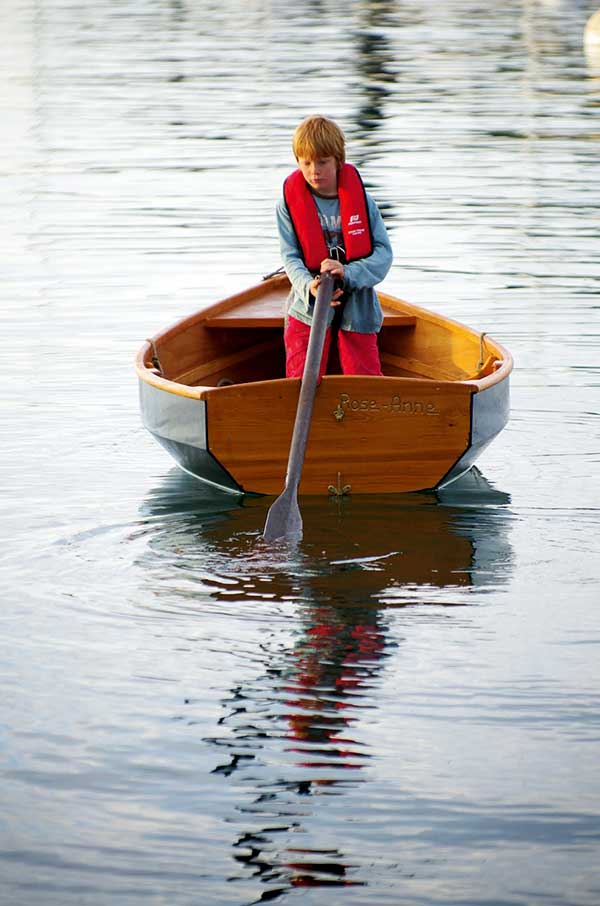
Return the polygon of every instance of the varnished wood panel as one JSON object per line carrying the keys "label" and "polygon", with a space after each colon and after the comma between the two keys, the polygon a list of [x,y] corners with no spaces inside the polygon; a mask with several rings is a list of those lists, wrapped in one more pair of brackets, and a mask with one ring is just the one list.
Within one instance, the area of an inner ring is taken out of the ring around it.
{"label": "varnished wood panel", "polygon": [[380,355],[382,368],[385,374],[393,373],[392,368],[402,372],[419,377],[437,380],[448,380],[452,381],[456,380],[456,375],[452,373],[444,371],[436,362],[430,363],[422,362],[411,358],[407,358],[383,351]]}
{"label": "varnished wood panel", "polygon": [[[246,304],[264,303],[268,309],[273,308],[280,312],[284,310],[289,284],[286,277],[277,277],[212,304],[184,318],[152,337],[166,379],[178,381],[180,373],[184,375],[205,362],[223,356],[232,355],[254,343],[260,343],[275,335],[280,328],[273,328],[266,324],[244,330],[206,329],[207,319]],[[149,345],[142,350],[142,361],[148,364],[151,356]],[[138,356],[138,368],[141,363]]]}
{"label": "varnished wood panel", "polygon": [[[380,351],[405,358],[428,363],[439,368],[441,374],[447,374],[452,380],[469,380],[475,376],[489,355],[495,354],[497,358],[502,358],[502,354],[495,343],[486,334],[482,334],[465,325],[431,311],[382,295],[380,300],[391,306],[400,305],[416,315],[417,320],[414,331],[407,333],[395,331],[384,325],[379,337]],[[443,299],[438,304],[443,304]]]}
{"label": "varnished wood panel", "polygon": [[272,375],[264,374],[264,366],[272,361],[283,367],[283,353],[282,344],[279,337],[260,343],[254,344],[229,355],[225,355],[199,364],[185,373],[178,375],[178,381],[186,385],[199,384],[203,381],[214,384],[222,376],[230,375],[230,379],[239,382],[259,379],[258,375],[263,372],[264,378],[279,376],[276,369]]}
{"label": "varnished wood panel", "polygon": [[[470,429],[470,399],[473,388],[468,385],[392,378],[328,376],[324,378],[317,392],[300,493],[327,494],[328,485],[336,485],[339,471],[342,485],[351,485],[353,493],[403,492],[434,487],[468,446]],[[284,380],[210,390],[206,393],[208,444],[210,450],[246,491],[278,494],[283,487],[300,382]]]}

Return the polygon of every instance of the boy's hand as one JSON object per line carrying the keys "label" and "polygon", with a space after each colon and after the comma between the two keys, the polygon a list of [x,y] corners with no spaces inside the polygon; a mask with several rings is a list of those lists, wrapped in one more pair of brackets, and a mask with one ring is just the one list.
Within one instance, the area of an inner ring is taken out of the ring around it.
{"label": "boy's hand", "polygon": [[321,274],[328,272],[332,274],[335,278],[344,279],[344,265],[336,259],[326,258],[321,262],[321,266],[320,268]]}
{"label": "boy's hand", "polygon": [[[321,261],[321,274],[328,272],[335,278],[343,282],[344,278],[344,267],[342,263],[334,259],[328,259]],[[340,305],[340,300],[343,294],[343,288],[334,289],[332,296],[331,305],[336,306]],[[320,276],[315,277],[310,285],[310,292],[316,297],[320,280]]]}

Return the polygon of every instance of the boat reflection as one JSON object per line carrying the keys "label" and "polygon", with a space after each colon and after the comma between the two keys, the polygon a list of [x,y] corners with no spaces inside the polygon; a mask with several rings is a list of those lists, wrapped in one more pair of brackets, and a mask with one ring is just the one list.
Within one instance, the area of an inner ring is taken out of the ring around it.
{"label": "boat reflection", "polygon": [[[144,562],[151,572],[155,553],[163,567],[171,560],[180,570],[184,565],[220,576],[233,576],[240,565],[254,573],[257,583],[268,577],[269,593],[285,603],[310,600],[342,605],[385,605],[455,603],[454,589],[483,591],[506,583],[512,571],[513,553],[509,538],[513,519],[508,495],[493,488],[476,468],[441,492],[383,496],[360,495],[337,498],[306,497],[300,500],[305,534],[301,545],[290,552],[283,546],[268,546],[261,537],[271,498],[236,497],[216,490],[174,469],[146,500],[140,513],[149,530]],[[214,600],[219,600],[219,586],[214,587]]]}
{"label": "boat reflection", "polygon": [[476,471],[442,494],[416,494],[393,498],[305,499],[301,502],[306,539],[295,552],[267,547],[260,536],[270,499],[239,499],[207,493],[197,481],[174,471],[143,505],[143,517],[151,526],[144,560],[150,587],[154,569],[160,570],[163,592],[166,562],[177,561],[177,571],[199,568],[220,578],[209,595],[231,613],[233,588],[236,609],[254,616],[262,591],[272,606],[281,605],[289,617],[273,630],[265,626],[252,657],[257,663],[253,680],[236,683],[222,701],[223,711],[210,738],[204,740],[215,752],[214,778],[227,778],[235,792],[234,814],[228,819],[232,823],[233,884],[258,883],[259,897],[242,901],[248,904],[275,900],[300,887],[342,887],[365,884],[359,859],[347,837],[342,848],[333,797],[349,795],[358,785],[369,781],[369,768],[376,754],[370,744],[384,668],[397,651],[388,629],[393,607],[410,604],[465,605],[470,591],[496,587],[510,576],[512,557],[508,537],[511,518],[508,495],[495,491]]}

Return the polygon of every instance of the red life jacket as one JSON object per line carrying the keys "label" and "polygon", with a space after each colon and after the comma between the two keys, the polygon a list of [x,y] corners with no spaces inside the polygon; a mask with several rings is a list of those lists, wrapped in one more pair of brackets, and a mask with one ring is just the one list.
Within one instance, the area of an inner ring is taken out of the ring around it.
{"label": "red life jacket", "polygon": [[[322,261],[330,256],[324,237],[314,197],[299,168],[284,181],[284,197],[306,266],[311,271],[318,272]],[[338,172],[338,193],[340,208],[342,231],[347,262],[368,256],[372,253],[373,247],[365,190],[360,176],[354,165],[344,163]]]}

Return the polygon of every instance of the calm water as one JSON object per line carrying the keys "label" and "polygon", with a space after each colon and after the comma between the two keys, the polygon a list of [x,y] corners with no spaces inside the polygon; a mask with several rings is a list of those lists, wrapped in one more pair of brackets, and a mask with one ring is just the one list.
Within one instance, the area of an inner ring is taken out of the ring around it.
{"label": "calm water", "polygon": [[[340,905],[598,906],[600,830],[600,374],[600,62],[583,52],[581,32],[597,0],[510,0],[500,5],[451,0],[264,3],[229,0],[3,0],[0,75],[2,218],[2,544],[0,899],[2,906],[144,904],[244,906],[264,901]],[[491,333],[515,355],[512,421],[471,475],[443,494],[303,501],[305,541],[296,549],[268,549],[260,537],[269,500],[221,497],[181,474],[140,425],[132,359],[143,338],[206,303],[249,285],[279,264],[273,208],[291,161],[290,134],[301,117],[316,110],[335,116],[348,132],[350,154],[384,209],[396,259],[384,288]]]}

